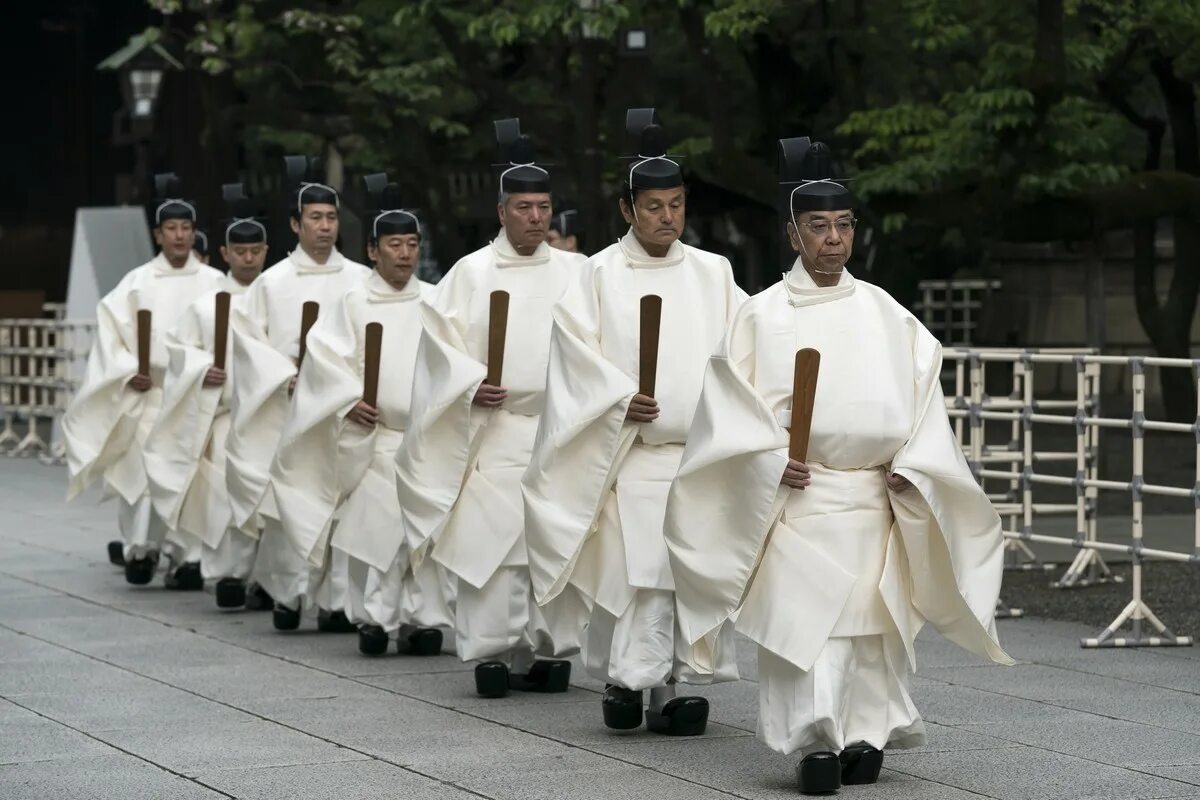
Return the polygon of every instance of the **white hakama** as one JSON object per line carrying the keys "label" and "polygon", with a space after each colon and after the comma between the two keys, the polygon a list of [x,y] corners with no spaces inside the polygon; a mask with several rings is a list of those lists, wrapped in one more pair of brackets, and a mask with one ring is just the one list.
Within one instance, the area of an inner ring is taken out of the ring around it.
{"label": "white hakama", "polygon": [[[103,481],[107,494],[118,496],[118,523],[124,544],[124,558],[134,560],[162,551],[172,563],[199,560],[200,542],[193,537],[172,532],[152,507],[143,456],[144,445],[155,423],[163,400],[163,384],[168,364],[165,336],[196,297],[210,294],[222,285],[222,273],[198,262],[192,254],[184,266],[175,270],[161,253],[150,262],[129,272],[97,307],[97,327],[84,380],[63,418],[63,431],[70,477],[68,501],[96,481]],[[150,378],[154,387],[142,394],[128,387],[128,382],[137,372],[137,311],[151,310]]]}
{"label": "white hakama", "polygon": [[[908,693],[908,677],[915,665],[913,641],[926,620],[950,640],[1000,663],[1012,663],[996,642],[994,610],[1002,569],[999,519],[968,470],[948,424],[940,386],[941,347],[919,323],[885,293],[844,273],[838,285],[819,289],[799,265],[786,280],[750,299],[735,318],[722,349],[711,361],[692,434],[667,505],[667,540],[676,578],[680,624],[690,648],[689,661],[700,671],[714,671],[726,632],[733,626],[760,647],[760,739],[779,752],[838,751],[859,741],[877,748],[917,746],[924,742],[924,728]],[[779,486],[786,463],[795,352],[806,346],[822,353],[808,458],[813,480],[804,492]],[[914,485],[897,493],[886,488],[889,468]]]}
{"label": "white hakama", "polygon": [[[502,232],[492,243],[458,261],[426,304],[413,393],[413,425],[396,457],[397,489],[408,535],[414,548],[431,548],[429,556],[453,575],[457,583],[455,618],[457,652],[462,660],[509,660],[511,665],[527,665],[535,656],[562,657],[578,651],[578,630],[574,625],[553,626],[535,609],[530,588],[521,487],[543,406],[552,305],[583,265],[584,257],[540,245],[530,257],[518,254]],[[504,366],[501,382],[509,397],[499,409],[482,409],[471,402],[486,375],[490,294],[499,289],[510,294]]]}
{"label": "white hakama", "polygon": [[371,273],[370,269],[333,251],[325,264],[318,264],[300,247],[266,271],[252,284],[240,309],[231,315],[230,354],[236,376],[230,397],[231,425],[226,442],[226,483],[233,512],[233,524],[249,537],[259,536],[258,552],[250,578],[268,592],[277,604],[292,610],[312,608],[341,611],[346,604],[347,569],[344,557],[335,556],[331,564],[314,567],[284,534],[272,484],[271,468],[291,403],[287,386],[296,373],[302,305],[307,301],[318,302],[322,314],[334,306],[350,288],[360,285]]}
{"label": "white hakama", "polygon": [[[663,534],[666,497],[683,452],[707,362],[745,295],[737,288],[727,259],[675,242],[663,259],[649,256],[631,233],[591,258],[588,270],[556,306],[547,385],[547,406],[524,483],[529,559],[535,594],[548,619],[578,618],[576,594],[583,596],[589,611],[573,623],[584,628],[584,663],[592,677],[632,690],[660,687],[672,681],[691,682],[702,679],[677,656],[674,585]],[[663,297],[656,393],[661,415],[653,422],[639,425],[625,420],[639,375],[639,311],[641,298],[651,293]],[[722,678],[737,678],[733,647],[723,649]]]}
{"label": "white hakama", "polygon": [[[420,332],[420,298],[432,289],[413,277],[402,291],[394,289],[375,272],[360,286],[353,287],[326,309],[308,335],[308,351],[271,473],[282,528],[290,552],[301,555],[309,570],[327,570],[332,588],[344,587],[344,606],[352,622],[379,626],[391,635],[404,626],[449,627],[450,619],[446,581],[437,565],[413,559],[396,495],[394,460],[409,424],[413,369]],[[362,398],[365,367],[365,331],[372,322],[382,326],[377,407],[380,423],[370,429],[349,419],[348,414]]]}
{"label": "white hakama", "polygon": [[[189,306],[167,338],[169,361],[161,412],[146,445],[145,464],[155,509],[170,528],[181,530],[201,543],[201,571],[204,579],[247,578],[257,550],[257,541],[234,527],[225,478],[225,442],[230,426],[228,400],[234,373],[227,354],[225,387],[204,387],[204,378],[214,363],[215,331],[215,294],[202,297]],[[239,309],[247,288],[227,276],[218,290],[230,293],[230,309]]]}

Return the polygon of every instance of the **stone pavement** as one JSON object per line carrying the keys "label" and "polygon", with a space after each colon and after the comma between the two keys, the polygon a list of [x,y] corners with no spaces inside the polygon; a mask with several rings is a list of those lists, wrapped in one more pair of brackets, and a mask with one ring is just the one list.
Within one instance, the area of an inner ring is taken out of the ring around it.
{"label": "stone pavement", "polygon": [[[648,734],[613,735],[600,725],[599,684],[577,672],[574,688],[565,695],[483,700],[473,694],[471,672],[452,658],[359,657],[354,636],[317,634],[311,621],[293,635],[273,632],[268,614],[221,613],[208,593],[175,594],[155,587],[133,588],[105,560],[105,542],[114,535],[115,509],[90,497],[64,507],[64,470],[0,458],[0,796],[3,800],[111,798],[455,799],[459,798],[696,800],[793,797],[793,758],[773,754],[754,739],[756,693],[753,649],[742,648],[743,681],[702,690],[713,702],[713,722],[704,738],[670,740]],[[842,797],[923,800],[979,798],[1200,798],[1200,650],[1081,651],[1076,641],[1091,628],[1052,621],[1020,620],[1001,623],[1002,641],[1021,664],[1012,668],[989,666],[932,635],[922,635],[913,696],[926,717],[930,744],[921,750],[889,753],[878,786],[843,788]]]}

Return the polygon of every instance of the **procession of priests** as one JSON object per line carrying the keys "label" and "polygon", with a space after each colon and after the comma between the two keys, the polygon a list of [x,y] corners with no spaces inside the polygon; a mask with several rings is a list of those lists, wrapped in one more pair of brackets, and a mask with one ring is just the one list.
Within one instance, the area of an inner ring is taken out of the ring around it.
{"label": "procession of priests", "polygon": [[573,666],[604,685],[594,725],[681,738],[705,733],[710,711],[704,685],[739,680],[737,646],[756,650],[759,694],[757,736],[770,750],[795,755],[798,791],[816,795],[878,780],[885,749],[923,746],[926,731],[909,692],[917,635],[926,622],[949,640],[997,664],[1013,663],[999,644],[994,617],[1003,566],[1000,520],[969,470],[949,425],[940,383],[941,346],[917,319],[882,290],[851,275],[856,202],[825,144],[804,137],[779,141],[781,231],[795,258],[779,282],[748,298],[727,258],[691,245],[684,173],[654,108],[629,109],[616,207],[628,231],[590,257],[581,254],[578,212],[552,203],[553,165],[539,162],[517,119],[497,120],[496,232],[432,285],[417,277],[429,221],[385,174],[366,175],[355,213],[369,267],[338,250],[344,201],[315,158],[285,157],[287,222],[295,245],[268,268],[269,218],[240,183],[223,186],[224,216],[209,230],[228,274],[208,266],[209,242],[177,176],[159,175],[150,217],[159,256],[130,272],[100,303],[86,375],[63,420],[72,499],[94,485],[116,500],[119,536],[107,549],[129,583],[193,592],[210,587],[220,610],[270,610],[274,629],[291,632],[313,618],[322,633],[355,633],[363,657],[453,655],[473,665],[474,691],[482,698],[569,691]]}

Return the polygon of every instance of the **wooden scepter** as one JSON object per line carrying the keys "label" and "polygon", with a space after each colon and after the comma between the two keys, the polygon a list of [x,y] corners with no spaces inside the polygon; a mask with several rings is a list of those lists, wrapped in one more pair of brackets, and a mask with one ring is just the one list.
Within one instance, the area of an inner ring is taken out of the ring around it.
{"label": "wooden scepter", "polygon": [[363,394],[362,398],[364,403],[373,408],[377,407],[383,327],[381,323],[373,322],[367,324],[365,331],[365,348]]}
{"label": "wooden scepter", "polygon": [[138,375],[150,377],[150,350],[152,315],[151,311],[146,309],[137,310],[137,343]]}
{"label": "wooden scepter", "polygon": [[215,297],[214,350],[214,368],[224,370],[226,363],[227,344],[231,293],[222,291],[217,293]]}
{"label": "wooden scepter", "polygon": [[305,301],[302,307],[300,332],[299,337],[299,348],[297,362],[297,370],[302,365],[306,352],[306,338],[309,331],[317,320],[319,311],[319,304],[314,301]]}
{"label": "wooden scepter", "polygon": [[811,427],[816,388],[820,365],[820,352],[811,348],[803,348],[796,353],[795,361],[789,451],[789,458],[803,463],[807,463]]}
{"label": "wooden scepter", "polygon": [[489,385],[500,387],[502,378],[510,297],[508,292],[503,290],[496,290],[491,293],[490,298],[488,351],[488,370],[485,382]]}
{"label": "wooden scepter", "polygon": [[659,295],[647,295],[642,297],[640,302],[639,379],[639,393],[648,397],[654,397],[656,389],[656,382],[660,335],[662,299]]}

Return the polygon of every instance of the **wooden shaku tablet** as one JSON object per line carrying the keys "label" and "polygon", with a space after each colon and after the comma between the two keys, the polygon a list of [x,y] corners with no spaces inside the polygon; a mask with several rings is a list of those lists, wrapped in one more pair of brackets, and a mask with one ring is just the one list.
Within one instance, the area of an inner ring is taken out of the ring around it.
{"label": "wooden shaku tablet", "polygon": [[820,365],[820,355],[817,350],[810,348],[803,348],[796,353],[795,361],[789,451],[789,457],[796,461],[807,462],[811,427],[816,388]]}
{"label": "wooden shaku tablet", "polygon": [[655,396],[661,319],[662,299],[659,295],[647,295],[642,297],[640,302],[639,377],[639,393],[648,397]]}
{"label": "wooden shaku tablet", "polygon": [[485,382],[491,386],[502,387],[502,379],[510,296],[508,292],[503,290],[496,290],[491,293],[490,300],[487,376]]}
{"label": "wooden shaku tablet", "polygon": [[367,324],[365,331],[365,344],[363,402],[373,408],[377,407],[383,327],[381,323],[373,322]]}
{"label": "wooden shaku tablet", "polygon": [[299,347],[297,365],[298,370],[302,364],[306,354],[306,338],[309,331],[317,320],[319,311],[319,304],[314,301],[305,301],[302,307],[300,332],[299,337]]}
{"label": "wooden shaku tablet", "polygon": [[152,311],[145,309],[137,310],[137,342],[138,374],[149,377],[150,373],[150,350],[152,319]]}
{"label": "wooden shaku tablet", "polygon": [[215,299],[214,348],[214,367],[223,370],[226,364],[230,302],[231,297],[229,292],[217,292]]}

